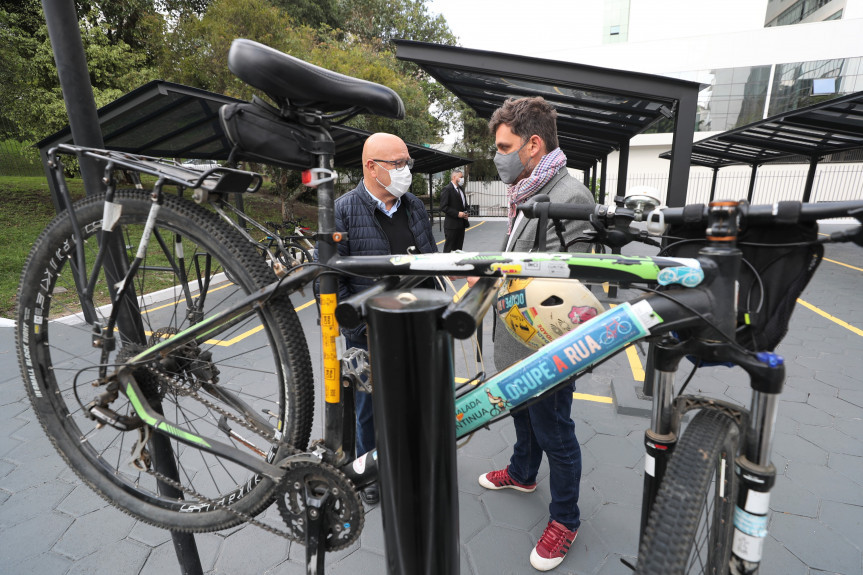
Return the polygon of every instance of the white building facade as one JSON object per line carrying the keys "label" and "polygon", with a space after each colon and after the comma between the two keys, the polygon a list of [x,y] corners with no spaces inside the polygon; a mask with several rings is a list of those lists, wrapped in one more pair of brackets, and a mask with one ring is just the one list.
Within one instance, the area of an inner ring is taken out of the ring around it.
{"label": "white building facade", "polygon": [[[568,5],[579,31],[564,43],[572,47],[554,49],[538,55],[552,59],[655,74],[696,81],[707,86],[699,94],[695,141],[772,116],[842,95],[863,91],[863,0],[604,0],[601,10],[575,1]],[[630,144],[627,186],[652,185],[665,195],[669,163],[658,156],[671,148],[672,134],[657,126],[654,133],[637,135]],[[863,199],[863,153],[855,152],[827,159],[818,166],[811,201]],[[753,203],[801,199],[808,165],[768,164],[759,167]],[[731,199],[747,197],[751,167],[731,166],[718,171],[716,196]],[[713,171],[708,168],[692,166],[687,202],[707,202]],[[617,188],[618,153],[608,158],[606,189],[611,202]],[[486,201],[478,188],[475,204],[497,202],[490,197]]]}

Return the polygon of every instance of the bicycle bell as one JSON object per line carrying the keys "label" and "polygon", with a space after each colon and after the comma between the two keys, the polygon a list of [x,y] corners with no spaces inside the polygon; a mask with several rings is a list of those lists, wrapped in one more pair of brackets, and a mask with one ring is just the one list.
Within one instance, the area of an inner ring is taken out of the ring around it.
{"label": "bicycle bell", "polygon": [[633,210],[635,215],[634,220],[639,222],[643,220],[643,214],[650,212],[661,204],[661,200],[658,190],[650,186],[636,186],[631,188],[629,193],[624,200],[625,207]]}

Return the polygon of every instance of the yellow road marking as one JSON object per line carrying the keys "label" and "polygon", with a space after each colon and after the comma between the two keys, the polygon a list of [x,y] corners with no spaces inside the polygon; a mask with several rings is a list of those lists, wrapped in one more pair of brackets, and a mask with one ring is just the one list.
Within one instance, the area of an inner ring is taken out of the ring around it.
{"label": "yellow road marking", "polygon": [[611,397],[602,396],[573,392],[573,398],[579,400],[591,401],[596,402],[610,404],[614,402]]}
{"label": "yellow road marking", "polygon": [[645,373],[636,348],[634,345],[630,345],[625,348],[625,351],[629,361],[634,380],[638,382],[644,382]]}
{"label": "yellow road marking", "polygon": [[847,267],[854,270],[863,272],[863,268],[856,267],[851,265],[827,258],[823,258],[823,260],[829,262],[846,267]]}
{"label": "yellow road marking", "polygon": [[[477,224],[468,228],[465,229],[465,231],[469,231],[485,223],[484,219]],[[435,244],[437,245],[441,245],[441,244],[445,243],[446,239],[439,241]]]}
{"label": "yellow road marking", "polygon": [[834,316],[803,300],[798,298],[797,302],[805,307],[840,326],[845,328],[854,333],[860,336],[863,336],[863,329],[858,328]]}

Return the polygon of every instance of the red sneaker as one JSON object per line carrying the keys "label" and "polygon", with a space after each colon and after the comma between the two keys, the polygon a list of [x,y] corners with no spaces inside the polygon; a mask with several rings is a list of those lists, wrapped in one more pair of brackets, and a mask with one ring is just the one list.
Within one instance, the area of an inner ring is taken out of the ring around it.
{"label": "red sneaker", "polygon": [[530,564],[539,571],[548,571],[558,566],[563,560],[577,535],[577,530],[569,530],[562,524],[556,521],[550,521],[539,541],[530,554]]}
{"label": "red sneaker", "polygon": [[536,487],[536,483],[530,484],[522,484],[514,480],[508,473],[508,468],[494,471],[481,475],[478,480],[480,485],[488,489],[498,490],[505,488],[509,488],[528,493],[535,491]]}

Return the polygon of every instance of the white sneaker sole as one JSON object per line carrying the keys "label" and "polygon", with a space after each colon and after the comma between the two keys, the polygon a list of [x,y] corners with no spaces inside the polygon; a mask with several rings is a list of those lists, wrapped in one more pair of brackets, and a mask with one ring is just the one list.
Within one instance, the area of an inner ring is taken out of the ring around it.
{"label": "white sneaker sole", "polygon": [[498,486],[493,483],[486,478],[487,474],[482,474],[478,479],[479,484],[483,487],[491,490],[512,489],[522,492],[527,493],[533,493],[536,489],[536,485],[532,488],[525,488],[514,485]]}
{"label": "white sneaker sole", "polygon": [[564,557],[549,559],[541,557],[536,550],[535,548],[531,551],[530,560],[531,565],[538,571],[548,571],[553,569],[560,565],[563,561]]}

